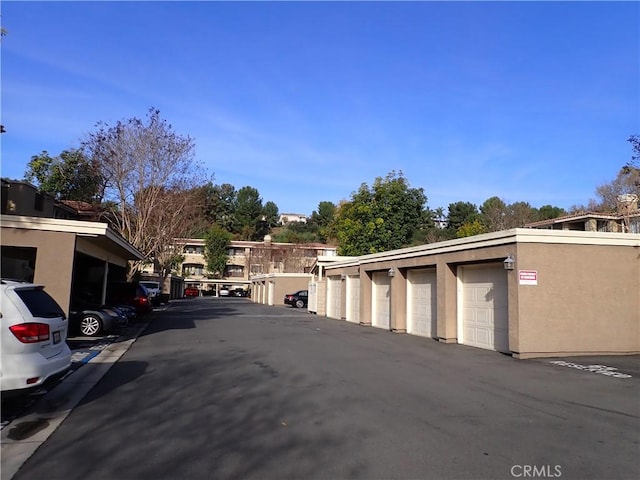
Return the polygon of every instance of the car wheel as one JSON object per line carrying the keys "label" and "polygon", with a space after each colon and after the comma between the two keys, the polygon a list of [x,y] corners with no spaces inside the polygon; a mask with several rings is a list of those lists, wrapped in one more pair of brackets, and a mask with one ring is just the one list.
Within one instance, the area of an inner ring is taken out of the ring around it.
{"label": "car wheel", "polygon": [[100,334],[102,330],[102,323],[100,319],[95,315],[87,315],[81,319],[80,326],[80,331],[83,335],[88,336],[96,336]]}
{"label": "car wheel", "polygon": [[295,306],[298,308],[303,308],[305,306],[304,301],[299,299],[295,302]]}

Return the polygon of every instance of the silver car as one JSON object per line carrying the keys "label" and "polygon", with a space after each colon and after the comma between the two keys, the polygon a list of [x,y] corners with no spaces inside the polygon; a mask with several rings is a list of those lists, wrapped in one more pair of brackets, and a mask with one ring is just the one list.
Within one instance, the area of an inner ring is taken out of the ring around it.
{"label": "silver car", "polygon": [[6,280],[0,280],[0,306],[2,319],[0,337],[0,375],[2,392],[19,391],[26,391],[37,388],[47,381],[63,376],[71,367],[71,352],[66,342],[68,329],[68,322],[64,312],[54,299],[45,291],[42,285]]}

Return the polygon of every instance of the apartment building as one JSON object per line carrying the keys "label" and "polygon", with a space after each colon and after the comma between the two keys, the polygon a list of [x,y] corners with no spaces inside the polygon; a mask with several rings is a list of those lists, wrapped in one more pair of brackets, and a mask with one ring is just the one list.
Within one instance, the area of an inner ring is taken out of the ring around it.
{"label": "apartment building", "polygon": [[524,225],[525,228],[532,228],[556,230],[573,231],[608,232],[631,233],[640,233],[640,210],[638,207],[638,196],[634,194],[618,195],[616,212],[607,213],[599,212],[578,212],[573,214],[531,223]]}
{"label": "apartment building", "polygon": [[197,238],[181,239],[177,242],[182,248],[184,258],[181,267],[181,273],[185,280],[185,286],[198,288],[203,295],[217,295],[222,288],[229,289],[233,291],[240,290],[246,294],[250,290],[251,277],[255,275],[278,273],[309,273],[319,257],[334,257],[337,253],[337,247],[319,243],[299,244],[273,242],[268,234],[262,242],[258,241],[230,241],[227,263],[222,278],[214,278],[207,270],[205,256],[205,240]]}

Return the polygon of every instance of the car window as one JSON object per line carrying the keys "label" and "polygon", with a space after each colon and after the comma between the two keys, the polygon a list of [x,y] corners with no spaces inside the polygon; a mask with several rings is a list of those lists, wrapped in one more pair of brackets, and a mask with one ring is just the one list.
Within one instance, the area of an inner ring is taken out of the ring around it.
{"label": "car window", "polygon": [[137,286],[137,290],[136,294],[139,296],[148,296],[149,293],[147,289],[144,285],[140,284]]}
{"label": "car window", "polygon": [[308,296],[308,292],[306,291],[300,291],[299,294],[299,296],[304,297]]}
{"label": "car window", "polygon": [[31,289],[16,289],[15,291],[34,317],[49,318],[64,317],[65,315],[62,309],[52,297],[41,288]]}

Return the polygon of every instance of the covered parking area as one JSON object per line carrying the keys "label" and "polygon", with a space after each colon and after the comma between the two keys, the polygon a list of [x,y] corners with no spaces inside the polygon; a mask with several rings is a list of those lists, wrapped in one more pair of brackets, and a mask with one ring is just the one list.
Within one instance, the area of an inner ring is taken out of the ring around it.
{"label": "covered parking area", "polygon": [[93,300],[104,303],[107,283],[126,279],[127,266],[128,260],[142,260],[145,256],[105,223],[9,215],[1,215],[2,278],[13,278],[45,285],[47,290],[68,314],[72,301],[84,295],[91,296]]}

